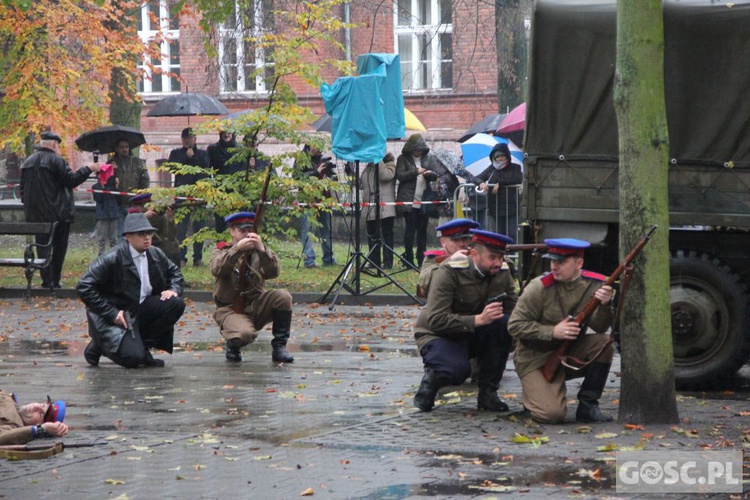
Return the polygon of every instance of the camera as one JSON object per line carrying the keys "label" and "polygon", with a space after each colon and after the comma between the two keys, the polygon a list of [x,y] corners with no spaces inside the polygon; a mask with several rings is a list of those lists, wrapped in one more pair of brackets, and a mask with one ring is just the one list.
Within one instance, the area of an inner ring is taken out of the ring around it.
{"label": "camera", "polygon": [[507,297],[507,293],[504,293],[490,297],[485,301],[485,305],[490,305],[488,304],[499,302],[499,303],[503,303]]}
{"label": "camera", "polygon": [[324,168],[322,172],[323,177],[326,177],[336,181],[338,180],[335,163],[332,162],[332,157],[322,157],[318,165],[323,165]]}

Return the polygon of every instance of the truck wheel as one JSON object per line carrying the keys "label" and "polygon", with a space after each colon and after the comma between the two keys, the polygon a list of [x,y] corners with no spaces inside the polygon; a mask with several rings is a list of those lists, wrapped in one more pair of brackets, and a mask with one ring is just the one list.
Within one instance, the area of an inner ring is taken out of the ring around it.
{"label": "truck wheel", "polygon": [[748,316],[748,292],[738,275],[719,260],[702,253],[681,250],[673,253],[670,265],[670,292],[672,335],[674,354],[675,380],[678,389],[694,390],[718,387],[732,377],[747,360],[750,353],[750,334]]}

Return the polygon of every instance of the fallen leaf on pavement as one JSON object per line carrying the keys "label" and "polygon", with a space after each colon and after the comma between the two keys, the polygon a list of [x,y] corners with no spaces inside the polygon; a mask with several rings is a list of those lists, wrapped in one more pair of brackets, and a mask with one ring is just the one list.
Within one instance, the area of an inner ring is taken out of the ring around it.
{"label": "fallen leaf on pavement", "polygon": [[314,495],[314,491],[312,488],[308,488],[306,489],[300,493],[300,496],[312,496]]}

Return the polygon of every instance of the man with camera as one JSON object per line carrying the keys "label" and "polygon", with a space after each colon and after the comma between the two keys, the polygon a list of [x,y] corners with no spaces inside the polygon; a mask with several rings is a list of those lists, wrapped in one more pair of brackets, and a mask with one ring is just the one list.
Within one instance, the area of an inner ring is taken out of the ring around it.
{"label": "man with camera", "polygon": [[432,411],[438,390],[445,386],[462,384],[471,374],[470,359],[476,357],[480,363],[478,378],[478,410],[508,411],[508,407],[496,394],[506,365],[511,345],[511,339],[507,331],[507,320],[518,299],[513,278],[504,261],[505,247],[513,241],[505,235],[471,228],[473,246],[465,259],[452,259],[439,266],[432,276],[427,304],[418,317],[415,328],[415,337],[424,365],[424,375],[414,399],[415,406],[423,411]]}
{"label": "man with camera", "polygon": [[[317,267],[315,261],[316,257],[311,238],[311,227],[310,218],[315,214],[318,224],[317,235],[321,241],[321,245],[323,253],[323,265],[328,266],[337,264],[333,256],[332,241],[332,219],[330,211],[308,209],[301,219],[300,228],[300,236],[303,247],[304,264],[305,268],[312,268]],[[331,157],[323,157],[321,152],[317,147],[306,144],[301,152],[307,157],[301,162],[301,166],[295,164],[295,168],[299,168],[300,174],[304,177],[312,178],[337,180],[334,164]],[[326,199],[331,198],[331,193],[325,190],[324,195]]]}

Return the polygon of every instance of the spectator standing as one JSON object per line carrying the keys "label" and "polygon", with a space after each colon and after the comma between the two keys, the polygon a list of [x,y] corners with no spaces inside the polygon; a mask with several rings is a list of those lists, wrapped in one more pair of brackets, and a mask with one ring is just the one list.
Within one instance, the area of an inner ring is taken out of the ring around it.
{"label": "spectator standing", "polygon": [[116,177],[112,174],[102,186],[101,180],[93,185],[93,198],[96,204],[95,208],[96,216],[96,231],[98,246],[98,255],[102,255],[107,247],[111,248],[117,245],[118,239],[118,230],[120,211],[119,196],[115,194],[102,193],[103,190],[112,191],[116,191]]}
{"label": "spectator standing", "polygon": [[[26,222],[58,222],[52,238],[52,258],[49,266],[40,271],[44,288],[61,288],[61,274],[68,247],[70,226],[74,219],[74,201],[72,189],[86,181],[92,172],[98,172],[100,168],[99,163],[82,167],[74,173],[59,153],[62,140],[58,134],[48,131],[42,133],[38,150],[26,159],[21,168],[21,177],[19,189]],[[37,244],[47,245],[46,236],[38,235],[34,237]],[[46,248],[38,247],[39,257],[45,259],[49,253]]]}
{"label": "spectator standing", "polygon": [[[230,175],[244,170],[244,166],[241,160],[231,160],[237,152],[236,149],[238,147],[235,134],[227,131],[220,131],[218,141],[209,145],[207,151],[210,167],[216,170],[216,175]],[[215,222],[215,231],[222,232],[226,230],[227,226],[223,216],[219,214],[214,214]]]}
{"label": "spectator standing", "polygon": [[[321,246],[323,254],[323,265],[328,266],[337,264],[333,256],[332,239],[332,216],[330,211],[316,210],[308,208],[301,218],[300,237],[302,243],[305,268],[313,268],[317,266],[315,261],[316,257],[311,237],[311,228],[310,217],[317,212],[316,216],[318,224],[317,235],[321,241]],[[308,157],[301,167],[300,173],[304,177],[314,177],[320,179],[332,178],[333,166],[329,158],[323,158],[320,150],[315,147],[305,144],[302,153]],[[330,199],[330,192],[325,192],[324,196]],[[300,166],[295,164],[295,170]]]}
{"label": "spectator standing", "polygon": [[[197,139],[193,129],[189,127],[182,130],[181,135],[182,147],[173,149],[170,153],[168,161],[174,163],[205,168],[209,167],[208,152],[197,147]],[[206,222],[197,217],[193,212],[185,216],[179,223],[177,227],[177,237],[182,245],[187,236],[188,230],[192,220],[193,234],[197,234],[202,228],[206,226]],[[177,187],[194,184],[201,179],[205,178],[208,174],[176,174],[173,186]],[[193,245],[193,265],[197,267],[203,265],[203,242],[195,241]],[[187,246],[181,247],[180,262],[182,266],[187,265]]]}
{"label": "spectator standing", "polygon": [[520,165],[515,163],[511,162],[511,154],[508,145],[504,143],[498,143],[491,151],[489,157],[491,164],[474,179],[480,182],[479,189],[486,192],[489,187],[488,198],[488,210],[490,217],[490,224],[493,230],[510,235],[515,239],[517,234],[518,218],[518,206],[520,202],[520,191],[504,187],[523,183],[523,173]]}
{"label": "spectator standing", "polygon": [[393,154],[387,153],[377,167],[378,178],[376,175],[376,165],[369,162],[362,173],[361,186],[363,194],[363,201],[369,204],[364,211],[368,239],[369,257],[379,268],[381,265],[381,249],[382,251],[382,269],[391,269],[393,265],[393,258],[394,236],[393,230],[396,213],[395,203],[395,170],[396,166]]}
{"label": "spectator standing", "polygon": [[[115,184],[117,190],[123,192],[130,192],[143,189],[148,189],[150,182],[148,170],[144,161],[137,157],[132,156],[130,145],[127,140],[122,140],[117,143],[115,153],[108,161],[114,166],[116,179]],[[118,199],[120,210],[117,230],[118,238],[123,241],[122,237],[125,219],[129,205],[129,196],[125,195],[120,195]]]}
{"label": "spectator standing", "polygon": [[429,218],[421,209],[421,201],[427,183],[437,179],[434,156],[429,154],[430,149],[420,134],[413,134],[407,140],[397,160],[396,171],[396,178],[398,182],[396,201],[406,203],[397,207],[397,212],[404,216],[404,258],[413,268],[414,264],[414,244],[415,234],[417,246],[416,251],[417,263],[421,268],[426,248],[426,234]]}

